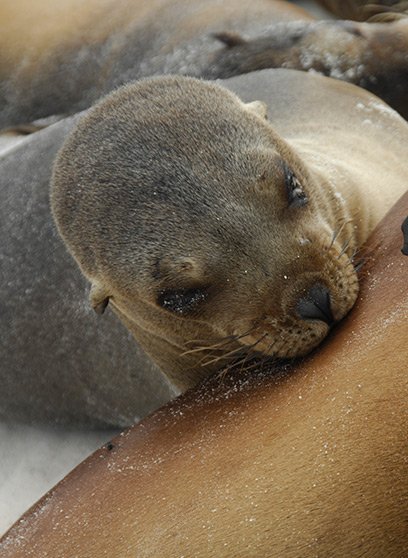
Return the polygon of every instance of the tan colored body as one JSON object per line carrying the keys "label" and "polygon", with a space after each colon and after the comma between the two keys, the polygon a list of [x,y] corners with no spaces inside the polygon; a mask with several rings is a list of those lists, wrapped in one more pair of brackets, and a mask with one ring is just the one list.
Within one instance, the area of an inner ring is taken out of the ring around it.
{"label": "tan colored body", "polygon": [[183,556],[198,558],[360,558],[402,558],[408,554],[408,502],[407,447],[408,379],[407,375],[408,257],[401,255],[402,238],[399,225],[408,213],[408,195],[403,198],[369,241],[370,266],[362,284],[361,299],[351,315],[318,353],[293,369],[260,372],[211,382],[179,398],[112,442],[85,461],[23,517],[0,542],[1,558],[60,558],[114,556],[118,558],[174,558]]}
{"label": "tan colored body", "polygon": [[[349,215],[356,225],[357,241],[360,247],[374,227],[392,206],[408,189],[408,126],[405,120],[376,97],[361,89],[338,81],[301,73],[276,70],[272,72],[260,72],[226,80],[222,82],[246,102],[255,99],[265,102],[268,108],[268,119],[277,132],[284,137],[313,171],[324,176],[337,193],[344,199]],[[325,197],[329,192],[323,191],[320,196]]]}

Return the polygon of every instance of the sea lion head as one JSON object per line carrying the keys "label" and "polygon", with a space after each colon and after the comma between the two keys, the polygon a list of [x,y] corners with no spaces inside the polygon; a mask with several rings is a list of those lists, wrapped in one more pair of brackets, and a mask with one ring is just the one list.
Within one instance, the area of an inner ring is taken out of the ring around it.
{"label": "sea lion head", "polygon": [[355,245],[342,201],[324,178],[310,172],[287,141],[280,137],[266,119],[266,106],[257,102],[244,104],[237,96],[217,84],[184,77],[151,78],[121,88],[91,108],[68,139],[57,157],[53,175],[51,201],[58,228],[68,247],[92,285],[91,301],[95,309],[102,312],[108,301],[150,355],[179,387],[186,388],[227,363],[245,363],[254,355],[294,357],[308,353],[326,336],[331,326],[349,311],[357,296],[357,277],[350,257]]}

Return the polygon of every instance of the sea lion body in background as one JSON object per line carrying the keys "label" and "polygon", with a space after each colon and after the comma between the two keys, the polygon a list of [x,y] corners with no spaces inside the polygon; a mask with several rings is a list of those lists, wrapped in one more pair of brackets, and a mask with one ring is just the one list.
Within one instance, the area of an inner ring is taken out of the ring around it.
{"label": "sea lion body in background", "polygon": [[[0,128],[22,124],[50,115],[71,114],[88,107],[101,97],[124,83],[150,75],[179,74],[211,79],[226,78],[246,72],[275,67],[317,71],[367,88],[385,100],[404,115],[408,115],[407,75],[408,25],[385,24],[379,25],[326,22],[317,23],[311,15],[293,4],[276,0],[228,0],[221,2],[214,0],[160,0],[135,2],[128,0],[79,3],[75,0],[56,3],[46,0],[39,3],[5,0],[0,8],[0,21],[4,22],[0,40]],[[222,47],[215,37],[222,38],[229,48]]]}
{"label": "sea lion body in background", "polygon": [[178,398],[102,448],[73,471],[14,525],[0,543],[1,558],[36,558],[41,556],[98,558],[102,556],[160,558],[182,556],[198,558],[362,558],[402,558],[408,555],[407,509],[408,495],[407,461],[408,457],[408,376],[406,372],[408,300],[407,284],[408,258],[400,253],[402,238],[399,226],[408,212],[408,194],[385,219],[371,239],[368,252],[373,260],[362,284],[361,296],[354,310],[320,351],[295,368],[254,370],[243,378],[231,377],[207,383]]}
{"label": "sea lion body in background", "polygon": [[[100,312],[111,299],[112,306],[143,347],[180,390],[186,388],[230,362],[244,366],[261,355],[283,358],[304,355],[320,342],[333,324],[344,316],[356,300],[358,284],[353,257],[381,217],[407,187],[408,165],[408,124],[380,100],[361,89],[319,76],[284,69],[249,74],[225,82],[226,86],[250,104],[246,105],[221,86],[189,78],[175,77],[149,79],[121,88],[91,109],[70,136],[58,156],[53,174],[52,207],[61,235],[92,285],[91,303]],[[270,121],[265,121],[265,106],[255,100],[265,103]]]}
{"label": "sea lion body in background", "polygon": [[71,114],[88,107],[100,97],[119,85],[147,75],[186,71],[196,73],[202,60],[206,60],[207,53],[218,48],[218,44],[210,34],[228,28],[246,32],[251,29],[258,31],[268,22],[303,20],[312,20],[305,10],[279,0],[176,0],[137,0],[94,0],[84,3],[77,0],[66,0],[57,4],[50,0],[33,3],[28,0],[5,0],[0,7],[0,18],[3,28],[0,38],[0,128],[19,124],[54,114]]}
{"label": "sea lion body in background", "polygon": [[0,233],[2,240],[0,247],[0,385],[0,419],[33,423],[64,424],[105,428],[129,425],[169,399],[173,393],[149,358],[140,350],[126,330],[111,313],[103,323],[97,320],[88,303],[89,289],[60,239],[52,219],[49,204],[49,184],[53,160],[58,149],[79,117],[73,117],[25,139],[22,144],[0,158]]}
{"label": "sea lion body in background", "polygon": [[370,91],[384,100],[404,117],[408,119],[408,67],[407,63],[408,43],[408,16],[388,23],[356,23],[348,21],[322,21],[276,25],[263,32],[258,36],[254,34],[248,38],[237,33],[220,33],[217,38],[226,45],[209,56],[207,67],[201,70],[201,75],[208,79],[226,78],[265,68],[277,68],[281,67],[315,72],[360,86]]}

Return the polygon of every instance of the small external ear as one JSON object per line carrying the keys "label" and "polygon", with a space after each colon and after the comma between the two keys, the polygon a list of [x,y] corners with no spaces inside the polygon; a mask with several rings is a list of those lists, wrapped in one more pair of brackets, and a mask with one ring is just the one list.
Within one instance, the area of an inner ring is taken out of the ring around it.
{"label": "small external ear", "polygon": [[240,34],[235,32],[229,31],[222,32],[212,33],[213,37],[221,42],[229,48],[232,48],[237,46],[246,44],[247,42]]}
{"label": "small external ear", "polygon": [[96,283],[93,283],[91,288],[90,295],[90,302],[92,307],[97,314],[102,315],[108,305],[109,301],[109,296],[104,288]]}
{"label": "small external ear", "polygon": [[266,120],[267,118],[267,104],[261,101],[252,101],[254,102],[247,103],[244,105],[247,110]]}

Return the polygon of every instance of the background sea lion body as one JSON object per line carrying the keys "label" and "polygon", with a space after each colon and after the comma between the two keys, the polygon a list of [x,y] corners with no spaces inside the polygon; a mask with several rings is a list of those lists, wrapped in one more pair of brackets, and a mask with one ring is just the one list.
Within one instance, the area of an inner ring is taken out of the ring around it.
{"label": "background sea lion body", "polygon": [[92,1],[85,4],[76,0],[70,0],[59,3],[43,0],[39,5],[23,0],[12,2],[7,0],[1,5],[0,18],[4,27],[0,40],[0,128],[23,123],[52,114],[73,113],[88,107],[97,99],[123,83],[148,75],[176,72],[196,72],[201,60],[206,59],[207,53],[218,48],[218,44],[211,36],[212,32],[221,31],[226,27],[246,32],[251,29],[259,31],[268,21],[312,20],[305,10],[279,0],[194,0],[158,0],[150,1],[116,0]]}
{"label": "background sea lion body", "polygon": [[[257,99],[267,104],[270,122],[264,121],[260,104],[245,105],[227,91],[208,82],[176,77],[147,80],[122,88],[91,109],[66,142],[57,159],[53,177],[52,206],[62,237],[93,286],[91,298],[95,308],[103,307],[110,297],[115,311],[177,387],[184,389],[231,361],[245,366],[259,353],[287,358],[307,353],[321,341],[334,321],[339,319],[353,306],[358,290],[353,257],[379,219],[408,186],[408,126],[400,116],[376,98],[356,87],[306,73],[279,70],[253,73],[224,83],[248,102]],[[326,315],[316,316],[316,307]]]}
{"label": "background sea lion body", "polygon": [[[245,72],[274,67],[286,67],[320,72],[367,88],[380,96],[404,115],[408,115],[407,74],[408,22],[404,25],[339,24],[328,22],[317,24],[307,12],[292,4],[276,0],[227,0],[221,3],[216,0],[161,0],[132,2],[128,0],[82,3],[72,0],[57,4],[44,0],[38,5],[22,0],[16,3],[6,0],[0,8],[0,16],[4,29],[0,36],[0,128],[22,124],[50,115],[71,114],[88,107],[101,97],[124,83],[150,75],[177,74],[208,78],[226,78]],[[221,47],[215,36],[227,38],[228,48]]]}
{"label": "background sea lion body", "polygon": [[201,75],[208,79],[226,78],[265,68],[284,68],[318,72],[324,75],[352,83],[370,91],[384,100],[404,117],[408,119],[408,68],[407,63],[408,41],[408,16],[388,23],[356,23],[348,21],[329,21],[307,22],[301,25],[297,22],[277,25],[261,33],[258,37],[254,34],[248,39],[235,33],[232,37],[227,33],[219,35],[220,40],[226,43],[225,47],[218,50],[209,57],[207,67],[202,69]]}
{"label": "background sea lion body", "polygon": [[57,151],[79,117],[73,117],[25,139],[23,143],[0,159],[0,233],[2,240],[0,248],[0,355],[0,420],[15,420],[33,423],[64,424],[98,427],[127,426],[168,400],[173,393],[149,358],[140,350],[126,330],[110,312],[104,321],[97,320],[88,303],[89,288],[66,250],[55,228],[49,207],[49,184],[53,160]]}

